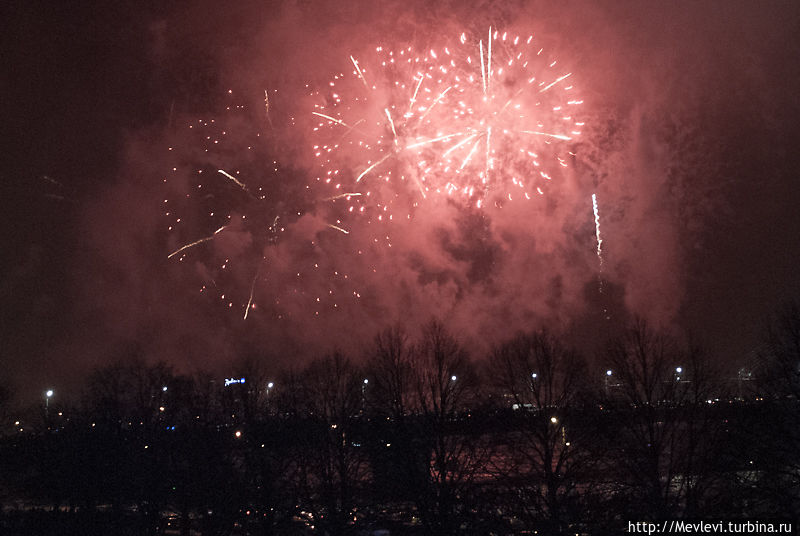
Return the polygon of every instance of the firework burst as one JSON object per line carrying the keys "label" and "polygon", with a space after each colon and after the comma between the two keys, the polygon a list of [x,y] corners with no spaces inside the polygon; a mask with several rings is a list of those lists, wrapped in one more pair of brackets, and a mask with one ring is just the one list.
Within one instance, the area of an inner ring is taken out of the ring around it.
{"label": "firework burst", "polygon": [[[319,230],[337,226],[315,223],[314,211],[317,204],[330,204],[335,198],[315,199],[302,176],[282,167],[274,157],[275,150],[260,130],[264,125],[243,106],[231,104],[215,119],[195,119],[177,127],[173,146],[168,147],[174,164],[163,179],[166,190],[163,213],[171,252],[166,256],[172,262],[188,265],[200,281],[199,292],[239,312],[245,320],[257,309],[267,310],[270,317],[281,319],[303,312],[318,315],[327,308],[337,310],[345,299],[361,297],[350,283],[348,274],[331,265],[325,249],[338,246],[333,239],[320,244]],[[271,120],[268,115],[264,120],[271,130]]]}
{"label": "firework burst", "polygon": [[[256,307],[270,309],[276,318],[305,309],[318,316],[325,308],[338,309],[344,301],[362,297],[348,273],[354,266],[336,266],[326,248],[340,248],[354,240],[353,259],[369,257],[364,240],[374,248],[392,247],[391,232],[364,224],[413,220],[413,213],[440,198],[453,200],[465,207],[499,207],[509,201],[524,200],[545,192],[548,183],[562,175],[569,162],[571,145],[583,124],[578,117],[581,102],[570,83],[572,75],[539,47],[532,36],[522,37],[491,30],[485,36],[472,38],[465,34],[442,47],[417,50],[409,46],[392,51],[380,46],[362,60],[350,55],[346,69],[332,77],[324,91],[313,91],[312,133],[315,164],[311,177],[282,170],[261,130],[275,133],[273,94],[265,91],[263,108],[251,114],[243,105],[229,106],[222,118],[194,120],[180,128],[181,149],[174,151],[174,167],[164,181],[172,193],[164,200],[171,262],[191,264],[202,280],[201,292],[212,294],[246,319]],[[311,308],[286,305],[297,300],[309,301]]]}
{"label": "firework burst", "polygon": [[[432,195],[456,197],[479,208],[490,200],[497,204],[544,193],[549,182],[563,173],[571,158],[570,145],[580,134],[583,123],[579,116],[581,103],[571,83],[572,73],[564,69],[536,43],[532,35],[523,37],[491,29],[483,38],[470,38],[464,33],[453,43],[420,51],[410,46],[392,51],[380,46],[362,62],[350,55],[350,68],[335,75],[324,91],[316,91],[314,156],[319,160],[317,180],[336,191],[357,191],[361,197],[346,197],[348,212],[368,213],[369,221],[411,217],[411,209]],[[400,204],[403,191],[412,194],[412,203]]]}

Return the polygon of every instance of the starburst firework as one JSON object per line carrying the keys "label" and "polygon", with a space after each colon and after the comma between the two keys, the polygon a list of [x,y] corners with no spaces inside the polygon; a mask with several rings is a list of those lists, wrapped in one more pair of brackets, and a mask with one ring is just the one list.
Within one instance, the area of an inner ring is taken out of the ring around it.
{"label": "starburst firework", "polygon": [[549,182],[560,175],[569,164],[571,143],[580,135],[583,122],[579,116],[581,103],[571,83],[572,73],[564,69],[536,43],[532,36],[522,37],[490,29],[484,38],[470,38],[463,33],[455,43],[419,51],[410,46],[392,51],[380,46],[362,62],[350,55],[351,68],[334,76],[325,91],[316,91],[314,153],[319,163],[317,179],[336,191],[347,190],[363,193],[359,198],[349,197],[348,211],[368,214],[370,220],[392,220],[400,206],[403,210],[399,217],[411,218],[409,204],[399,204],[403,191],[413,194],[410,208],[432,195],[458,196],[480,208],[490,199],[497,205],[519,198],[530,199],[533,194],[543,194]]}

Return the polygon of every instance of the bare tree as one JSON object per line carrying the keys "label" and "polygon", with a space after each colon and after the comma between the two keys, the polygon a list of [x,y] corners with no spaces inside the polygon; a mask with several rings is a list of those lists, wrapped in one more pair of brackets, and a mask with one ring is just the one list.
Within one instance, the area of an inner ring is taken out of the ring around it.
{"label": "bare tree", "polygon": [[411,366],[412,389],[411,393],[412,409],[416,416],[413,450],[410,454],[418,482],[417,507],[430,534],[451,534],[457,532],[461,524],[468,523],[471,511],[469,494],[474,488],[475,482],[490,455],[489,440],[478,431],[471,429],[467,422],[469,406],[473,403],[477,385],[477,376],[465,350],[437,319],[423,327],[422,337],[414,349]]}
{"label": "bare tree", "polygon": [[302,380],[299,386],[302,390],[301,406],[307,426],[300,436],[302,447],[297,453],[300,470],[298,480],[301,501],[313,516],[314,524],[330,534],[344,534],[355,531],[356,501],[367,475],[366,455],[359,434],[361,424],[359,416],[363,407],[361,385],[362,373],[343,355],[337,352],[311,363],[302,374]]}
{"label": "bare tree", "polygon": [[800,512],[800,464],[797,454],[800,449],[800,303],[794,300],[786,303],[770,318],[765,329],[760,347],[756,353],[755,382],[758,395],[756,407],[751,410],[758,416],[747,430],[752,432],[744,460],[750,465],[761,469],[755,494],[761,497],[769,497],[768,504],[778,505],[778,512]]}
{"label": "bare tree", "polygon": [[698,515],[710,495],[717,473],[713,462],[722,440],[721,429],[714,410],[707,402],[717,387],[718,371],[710,364],[707,354],[695,345],[683,349],[674,338],[653,330],[642,320],[636,320],[624,335],[612,341],[607,347],[603,356],[615,379],[614,389],[606,392],[605,406],[611,410],[607,441],[614,458],[611,469],[622,475],[626,503],[640,513],[656,519],[685,514]]}
{"label": "bare tree", "polygon": [[393,326],[385,329],[376,335],[368,357],[368,369],[370,378],[372,382],[370,386],[370,399],[373,403],[376,410],[398,422],[403,420],[410,406],[411,362],[413,351],[413,347],[404,329],[400,326]]}
{"label": "bare tree", "polygon": [[796,301],[791,301],[784,304],[780,310],[768,321],[764,334],[762,344],[756,354],[757,364],[756,376],[758,380],[759,386],[764,394],[772,398],[790,397],[800,401],[800,304]]}
{"label": "bare tree", "polygon": [[510,341],[495,348],[489,362],[495,383],[503,399],[514,410],[504,412],[509,422],[503,455],[495,457],[493,465],[499,477],[514,489],[517,500],[513,502],[514,513],[530,526],[540,526],[553,533],[565,530],[577,504],[579,486],[587,484],[587,473],[592,461],[587,445],[593,438],[593,428],[587,425],[582,413],[585,390],[586,366],[583,359],[547,331],[520,334]]}

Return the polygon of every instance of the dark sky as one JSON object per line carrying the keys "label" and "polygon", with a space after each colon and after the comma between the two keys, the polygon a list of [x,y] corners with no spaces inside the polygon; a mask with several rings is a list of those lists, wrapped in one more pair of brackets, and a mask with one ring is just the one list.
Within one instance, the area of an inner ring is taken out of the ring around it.
{"label": "dark sky", "polygon": [[[184,370],[207,366],[222,370],[239,355],[251,353],[282,365],[335,346],[357,353],[380,326],[399,321],[413,327],[437,314],[479,353],[514,330],[546,325],[593,342],[609,330],[602,309],[609,309],[613,324],[637,313],[666,328],[695,333],[726,360],[741,360],[753,348],[764,319],[783,299],[800,296],[797,125],[800,118],[800,9],[795,2],[559,2],[486,2],[467,8],[460,2],[307,2],[177,2],[83,3],[15,2],[5,8],[2,38],[3,147],[0,176],[3,228],[0,262],[0,368],[21,393],[35,393],[49,385],[71,387],[90,367],[138,354],[167,361]],[[489,25],[534,36],[571,69],[582,96],[586,125],[571,170],[539,201],[477,211],[456,203],[432,201],[417,207],[412,221],[378,226],[346,218],[347,236],[326,227],[338,213],[319,201],[326,194],[314,184],[311,88],[323,88],[335,73],[351,68],[350,54],[368,64],[377,45],[433,47],[464,32],[481,35]],[[267,198],[257,203],[220,177],[203,184],[212,191],[199,197],[192,170],[236,167],[250,187],[263,186]],[[251,218],[178,260],[166,258],[171,251],[216,229],[205,216],[210,209]],[[591,194],[598,194],[604,242],[603,294],[599,293]],[[168,199],[185,221],[170,232],[162,200]],[[225,143],[207,153],[204,135],[224,132]],[[263,90],[271,91],[271,126],[264,121]],[[241,319],[251,288],[258,307]],[[200,132],[186,127],[200,119],[216,122]],[[276,215],[283,232],[267,232]]]}

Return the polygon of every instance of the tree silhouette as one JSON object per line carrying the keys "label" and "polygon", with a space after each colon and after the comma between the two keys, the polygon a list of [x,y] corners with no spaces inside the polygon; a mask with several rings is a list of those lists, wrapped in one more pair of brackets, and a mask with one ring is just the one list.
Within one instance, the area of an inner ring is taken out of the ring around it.
{"label": "tree silhouette", "polygon": [[549,532],[556,533],[566,529],[570,519],[577,519],[579,485],[586,484],[593,458],[588,447],[594,436],[594,431],[585,421],[582,412],[588,391],[585,383],[587,368],[583,359],[547,331],[520,334],[494,349],[489,362],[495,383],[508,409],[503,412],[508,425],[504,454],[495,458],[494,467],[500,477],[510,481],[516,500],[510,499],[507,506],[528,526],[538,526]]}

